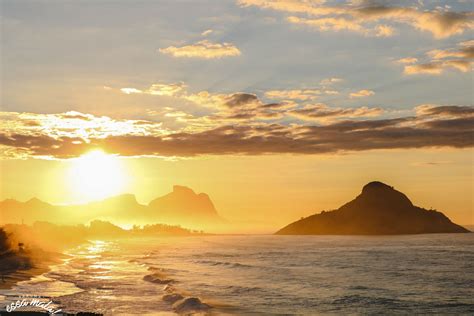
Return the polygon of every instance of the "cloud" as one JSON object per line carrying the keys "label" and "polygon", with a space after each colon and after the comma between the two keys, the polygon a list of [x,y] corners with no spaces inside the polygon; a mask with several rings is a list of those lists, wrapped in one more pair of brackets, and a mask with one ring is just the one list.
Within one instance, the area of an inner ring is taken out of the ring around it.
{"label": "cloud", "polygon": [[[121,88],[120,91],[126,94],[140,94],[144,92],[140,90],[135,88]],[[107,90],[111,89],[109,88],[109,86]]]}
{"label": "cloud", "polygon": [[419,167],[431,167],[443,165],[450,164],[452,164],[452,161],[430,161],[426,162],[416,162],[411,164],[412,166]]}
{"label": "cloud", "polygon": [[321,80],[320,84],[323,86],[334,85],[332,84],[338,83],[343,81],[343,79],[335,77],[331,77],[333,78],[328,78]]}
{"label": "cloud", "polygon": [[[130,88],[121,88],[120,91],[126,94],[145,94],[161,96],[175,96],[185,91],[186,86],[183,82],[174,83],[168,84],[158,83],[152,84],[149,88],[145,89]],[[113,88],[108,87],[107,91],[108,90],[113,90]]]}
{"label": "cloud", "polygon": [[[335,109],[320,105],[307,108],[307,113],[301,115],[321,117],[330,116],[340,117],[344,115],[358,117],[358,120],[337,120],[324,125],[312,124],[289,124],[270,122],[247,122],[240,124],[224,124],[201,130],[164,130],[159,123],[143,120],[118,120],[81,113],[40,114],[7,112],[0,113],[0,120],[4,127],[0,133],[0,145],[3,158],[35,157],[44,158],[67,158],[76,157],[92,149],[101,148],[108,152],[123,156],[173,156],[184,157],[204,155],[220,155],[235,154],[254,155],[287,153],[303,154],[337,153],[381,149],[404,149],[434,147],[443,147],[466,148],[474,146],[474,116],[472,107],[456,106],[423,106],[416,109],[416,115],[386,119],[382,118],[363,119],[362,116],[377,115],[376,109],[367,108],[345,109]],[[245,116],[247,111],[233,113]],[[39,124],[29,124],[33,121]]]}
{"label": "cloud", "polygon": [[[183,83],[177,84],[154,84],[148,89],[141,92],[156,95],[167,95],[196,104],[197,106],[204,107],[212,111],[212,113],[199,117],[196,117],[188,113],[168,107],[157,110],[148,109],[147,115],[165,118],[175,118],[179,122],[185,122],[191,124],[187,128],[194,130],[200,130],[228,122],[239,122],[243,120],[251,121],[260,120],[275,120],[283,117],[283,113],[286,109],[296,106],[296,104],[286,100],[281,102],[267,103],[262,102],[256,94],[240,92],[231,93],[227,94],[223,93],[212,93],[208,91],[202,91],[195,93],[189,93]],[[152,90],[156,90],[161,93],[151,93]]]}
{"label": "cloud", "polygon": [[328,95],[336,95],[340,93],[336,90],[324,90],[324,93]]}
{"label": "cloud", "polygon": [[326,95],[336,95],[340,92],[329,87],[344,80],[340,78],[334,77],[332,78],[328,78],[321,80],[320,85],[314,88],[298,89],[287,89],[269,90],[265,92],[264,96],[269,99],[284,100],[290,100],[305,101],[314,100],[321,96]]}
{"label": "cloud", "polygon": [[352,98],[356,98],[365,97],[371,96],[375,94],[375,92],[371,90],[367,90],[363,89],[365,90],[358,90],[360,91],[350,93],[350,97]]}
{"label": "cloud", "polygon": [[372,28],[363,26],[364,25],[356,20],[352,19],[348,19],[343,17],[330,17],[314,19],[310,19],[302,18],[294,16],[287,17],[287,21],[291,23],[309,26],[320,31],[333,31],[337,32],[342,31],[349,31],[359,33],[366,36],[384,37],[388,37],[394,35],[394,30],[392,27],[385,25],[378,25]]}
{"label": "cloud", "polygon": [[472,59],[474,59],[474,41],[466,41],[458,44],[458,47],[446,49],[437,49],[429,51],[425,54],[427,57],[423,63],[414,64],[419,60],[414,57],[411,65],[404,66],[404,73],[408,75],[422,74],[439,75],[449,69],[456,70],[462,72],[469,72],[472,68]]}
{"label": "cloud", "polygon": [[242,55],[240,51],[237,47],[230,43],[213,43],[207,40],[203,40],[194,44],[178,47],[172,46],[165,48],[160,48],[159,52],[179,58],[192,58],[213,59],[227,57],[237,56]]}
{"label": "cloud", "polygon": [[307,25],[319,31],[348,31],[357,33],[367,36],[391,36],[395,33],[393,27],[384,23],[406,24],[418,30],[430,32],[436,38],[440,39],[455,35],[474,28],[473,12],[454,12],[438,10],[421,10],[415,7],[400,7],[381,5],[369,1],[365,1],[342,5],[327,5],[325,1],[317,1],[277,0],[270,1],[262,0],[239,0],[238,2],[242,7],[255,6],[264,9],[271,9],[291,14],[286,19],[291,23]]}
{"label": "cloud", "polygon": [[[474,45],[470,46],[464,46],[460,49],[454,49],[456,50],[451,49],[447,50],[438,50],[438,49],[430,51],[427,54],[430,58],[435,59],[444,59],[454,57],[454,58],[467,59],[473,59],[474,57]],[[464,44],[466,43],[461,43]]]}
{"label": "cloud", "polygon": [[437,75],[442,74],[445,70],[450,69],[454,69],[462,72],[466,72],[470,71],[471,67],[471,62],[463,60],[451,60],[447,61],[431,62],[427,63],[407,66],[404,69],[404,73],[408,75],[420,74],[424,74]]}
{"label": "cloud", "polygon": [[474,46],[474,40],[467,40],[469,41],[464,41],[459,43],[458,45],[464,47],[470,47]]}
{"label": "cloud", "polygon": [[374,36],[379,37],[388,37],[392,36],[395,32],[394,28],[390,27],[392,26],[384,25],[378,25],[373,29],[374,35]]}
{"label": "cloud", "polygon": [[105,116],[96,116],[74,111],[64,112],[66,113],[48,114],[27,113],[7,112],[0,112],[0,121],[4,134],[20,134],[24,136],[31,136],[40,134],[55,138],[64,138],[79,139],[83,142],[90,138],[104,138],[109,136],[125,134],[139,135],[151,133],[156,134],[166,134],[166,130],[162,128],[162,123],[149,121],[129,119],[115,119]]}
{"label": "cloud", "polygon": [[[163,83],[151,85],[148,89],[141,90],[134,88],[120,89],[124,93],[130,94],[134,91],[141,91],[138,93],[160,96],[169,96],[194,103],[199,106],[207,108],[214,111],[212,114],[202,117],[197,118],[187,113],[180,111],[176,112],[173,108],[166,107],[159,111],[151,110],[147,112],[150,115],[171,118],[175,118],[179,122],[186,122],[196,124],[202,127],[206,127],[227,121],[256,120],[268,120],[281,118],[283,114],[278,112],[296,105],[294,103],[287,101],[266,104],[260,100],[256,94],[238,92],[226,94],[222,93],[213,93],[206,91],[202,91],[195,93],[189,93],[186,89],[186,85],[179,83],[163,84]],[[191,128],[196,130],[196,125]]]}
{"label": "cloud", "polygon": [[200,34],[203,36],[207,36],[210,35],[213,31],[212,29],[209,29],[204,31]]}
{"label": "cloud", "polygon": [[404,64],[413,64],[419,61],[417,60],[419,59],[412,57],[405,57],[407,58],[402,58],[396,61],[397,63]]}
{"label": "cloud", "polygon": [[[346,127],[350,125],[357,129],[373,128],[371,129],[388,128],[387,123],[394,124],[400,129],[408,127],[424,132],[426,127],[435,128],[445,128],[449,124],[454,125],[453,129],[458,129],[467,124],[472,118],[468,112],[472,111],[472,107],[465,107],[457,106],[445,107],[433,105],[423,105],[414,109],[415,117],[403,117],[391,120],[383,119],[386,114],[382,108],[375,107],[371,108],[365,106],[353,108],[332,107],[322,103],[314,104],[304,104],[321,93],[327,93],[327,90],[312,89],[270,90],[264,93],[266,98],[270,98],[274,102],[266,103],[256,94],[243,92],[227,93],[215,93],[207,91],[201,91],[194,93],[188,92],[184,83],[177,84],[160,84],[160,92],[162,87],[179,87],[165,91],[176,91],[169,94],[173,97],[193,103],[197,106],[206,108],[206,112],[194,111],[201,115],[191,114],[184,111],[166,107],[159,110],[149,110],[148,114],[156,119],[162,118],[166,123],[170,118],[182,124],[174,125],[174,130],[168,130],[161,127],[160,135],[166,141],[170,135],[188,135],[193,138],[198,134],[228,126],[238,126],[263,131],[269,126],[281,126],[281,130],[285,130],[287,134],[295,132],[294,137],[299,138],[303,130],[295,127],[316,128],[322,125],[339,129],[342,125],[337,124],[344,122]],[[375,94],[370,90],[360,90],[351,93],[351,97],[365,97]],[[339,78],[327,81],[331,83],[339,82]],[[397,112],[391,112],[388,116],[393,117]],[[414,147],[424,147],[420,143]],[[443,120],[456,120],[442,123]],[[439,121],[437,126],[433,125],[435,121]]]}
{"label": "cloud", "polygon": [[441,116],[450,118],[451,117],[457,117],[461,116],[466,117],[470,117],[474,116],[474,107],[468,106],[438,106],[430,104],[421,105],[416,107],[415,110],[417,115],[420,116],[437,117]]}
{"label": "cloud", "polygon": [[192,94],[187,94],[183,96],[183,98],[194,103],[205,107],[217,109],[226,109],[240,107],[253,107],[260,103],[258,97],[254,94],[244,93],[240,92],[228,94],[211,93],[207,91],[202,91]]}
{"label": "cloud", "polygon": [[230,107],[228,108],[241,107],[251,105],[256,103],[259,102],[258,98],[255,94],[243,93],[234,93],[225,97],[224,102],[225,106]]}
{"label": "cloud", "polygon": [[257,95],[253,94],[240,92],[228,94],[213,94],[206,91],[202,91],[196,94],[192,94],[185,96],[186,100],[191,101],[199,105],[213,109],[218,111],[213,114],[194,120],[192,123],[205,121],[208,127],[211,124],[217,125],[232,122],[246,121],[248,122],[262,120],[275,120],[283,117],[287,109],[296,106],[295,103],[286,101],[277,103],[265,103],[260,100]]}
{"label": "cloud", "polygon": [[286,19],[291,23],[307,25],[317,29],[321,31],[339,31],[346,30],[358,32],[363,33],[367,32],[367,30],[357,23],[351,20],[343,18],[328,18],[310,19],[302,18],[295,16],[291,16]]}
{"label": "cloud", "polygon": [[285,110],[290,108],[294,108],[297,104],[295,102],[286,100],[281,102],[275,103],[260,104],[260,108],[264,109],[273,110]]}
{"label": "cloud", "polygon": [[316,89],[307,89],[299,90],[301,89],[296,89],[294,90],[270,90],[266,92],[265,93],[265,97],[272,99],[281,99],[304,100],[311,100],[316,99],[318,95],[322,93],[320,90]]}
{"label": "cloud", "polygon": [[288,114],[299,118],[305,120],[315,121],[322,122],[330,122],[335,120],[339,120],[351,118],[376,117],[382,115],[384,111],[380,108],[370,108],[366,107],[352,108],[331,108],[324,104],[318,104],[314,105],[308,105],[300,109],[292,110]]}
{"label": "cloud", "polygon": [[170,117],[177,118],[180,120],[194,118],[192,115],[183,111],[175,110],[177,111],[171,111],[164,114],[165,117]]}
{"label": "cloud", "polygon": [[[240,92],[231,93],[227,94],[223,93],[213,93],[205,90],[194,93],[187,92],[187,86],[181,82],[176,83],[156,83],[145,89],[131,88],[123,88],[119,90],[126,94],[147,94],[159,96],[170,96],[179,98],[207,108],[214,109],[227,110],[231,108],[256,108],[260,106],[271,106],[283,108],[287,108],[294,105],[292,101],[304,101],[313,100],[322,95],[334,95],[340,92],[328,89],[324,86],[319,89],[300,89],[278,90],[270,90],[265,92],[264,96],[268,99],[279,101],[270,104],[266,104],[255,94]],[[330,85],[343,80],[339,78],[330,78],[323,80],[326,85]],[[107,90],[115,90],[111,88]]]}
{"label": "cloud", "polygon": [[472,19],[473,15],[472,12],[465,13],[449,12],[441,12],[436,10],[430,11],[421,11],[412,7],[392,7],[380,5],[370,5],[355,10],[355,15],[361,18],[369,19],[375,21],[382,19],[389,20],[400,23],[406,23],[419,30],[431,32],[435,38],[439,39],[462,33],[466,30],[474,29],[474,24]]}
{"label": "cloud", "polygon": [[148,90],[144,92],[152,95],[169,96],[174,96],[184,91],[185,85],[181,82],[179,83],[168,84],[164,84],[156,83],[151,85]]}

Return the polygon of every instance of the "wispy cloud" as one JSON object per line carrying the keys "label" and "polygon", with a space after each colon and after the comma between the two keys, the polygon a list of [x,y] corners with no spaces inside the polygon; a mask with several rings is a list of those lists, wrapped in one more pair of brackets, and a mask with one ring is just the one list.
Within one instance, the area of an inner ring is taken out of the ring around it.
{"label": "wispy cloud", "polygon": [[370,27],[365,27],[359,22],[355,20],[341,17],[337,18],[331,17],[312,19],[303,18],[295,16],[291,16],[287,18],[287,21],[294,24],[305,25],[311,27],[320,31],[347,31],[359,33],[366,36],[384,37],[388,37],[394,35],[394,29],[387,25],[379,25],[369,28]]}
{"label": "wispy cloud", "polygon": [[313,100],[319,97],[317,96],[322,94],[322,91],[317,89],[297,89],[293,90],[270,90],[264,93],[267,98],[274,99],[283,99],[304,100]]}
{"label": "wispy cloud", "polygon": [[209,29],[204,31],[200,34],[203,36],[207,36],[211,34],[212,32],[213,34],[213,30],[211,29]]}
{"label": "wispy cloud", "polygon": [[399,7],[376,4],[370,1],[357,3],[353,5],[348,4],[342,5],[329,5],[324,1],[275,0],[271,1],[261,0],[239,0],[238,2],[242,7],[255,6],[265,9],[270,9],[284,12],[288,14],[287,20],[291,23],[307,25],[319,31],[348,31],[370,36],[392,36],[395,32],[394,27],[383,23],[391,23],[406,24],[418,30],[430,32],[436,39],[445,38],[474,28],[473,16],[472,12],[452,12],[444,10],[421,10],[415,7]]}
{"label": "wispy cloud", "polygon": [[325,86],[327,86],[342,82],[343,81],[345,81],[341,78],[333,77],[329,78],[328,78],[321,80],[320,85]]}
{"label": "wispy cloud", "polygon": [[458,47],[446,49],[438,49],[429,51],[425,54],[426,56],[425,61],[417,64],[418,58],[405,58],[401,60],[411,60],[414,62],[404,64],[409,64],[404,66],[404,73],[408,75],[420,74],[439,75],[450,69],[462,72],[469,72],[472,68],[472,61],[474,58],[474,41],[466,41],[458,44]]}
{"label": "wispy cloud", "polygon": [[385,112],[380,108],[370,108],[366,107],[352,108],[331,108],[324,104],[316,104],[314,105],[308,105],[300,109],[293,110],[288,112],[288,114],[299,118],[305,120],[321,122],[331,122],[337,120],[360,118],[376,117],[381,115]]}
{"label": "wispy cloud", "polygon": [[212,59],[237,56],[241,55],[241,51],[233,44],[229,43],[214,43],[207,40],[203,40],[196,43],[179,47],[172,46],[165,48],[160,48],[159,52],[179,58],[193,58]]}
{"label": "wispy cloud", "polygon": [[[120,91],[126,94],[139,94],[143,93],[143,91],[135,88],[121,88]],[[108,87],[103,87],[107,90],[109,90],[112,88]]]}
{"label": "wispy cloud", "polygon": [[176,95],[180,93],[184,90],[185,86],[184,84],[180,82],[181,83],[165,84],[156,83],[150,86],[146,93],[153,95],[168,96],[172,96]]}
{"label": "wispy cloud", "polygon": [[411,164],[412,166],[419,167],[434,167],[443,165],[452,164],[452,162],[450,161],[429,161],[425,162],[415,162]]}
{"label": "wispy cloud", "polygon": [[430,104],[425,104],[416,107],[415,109],[417,116],[422,117],[424,116],[429,117],[435,117],[454,118],[462,116],[469,117],[474,117],[474,107],[464,106],[441,106]]}
{"label": "wispy cloud", "polygon": [[451,60],[447,61],[440,61],[432,62],[421,64],[406,66],[403,72],[408,75],[419,74],[424,74],[437,75],[442,74],[445,70],[450,69],[457,70],[463,72],[468,72],[471,68],[471,62],[463,60]]}
{"label": "wispy cloud", "polygon": [[360,91],[350,93],[350,97],[353,98],[358,98],[371,96],[375,94],[375,92],[371,90],[368,90],[364,89],[362,90],[358,90]]}
{"label": "wispy cloud", "polygon": [[[131,94],[125,92],[136,91],[140,91],[140,94],[148,94],[158,96],[170,96],[182,101],[194,103],[195,105],[209,109],[213,113],[205,116],[195,117],[182,111],[176,111],[172,108],[168,107],[164,107],[160,111],[150,110],[147,113],[153,113],[153,116],[160,116],[170,118],[175,118],[180,122],[185,122],[190,124],[187,128],[194,130],[215,126],[224,122],[238,122],[244,120],[248,121],[265,120],[272,120],[282,118],[285,110],[296,106],[296,103],[286,100],[279,100],[273,103],[264,103],[256,94],[240,92],[228,93],[212,93],[208,91],[201,91],[193,93],[186,90],[186,85],[181,83],[159,84],[154,84],[146,89],[127,88],[131,90],[120,89],[122,93]],[[115,90],[111,88],[109,90]]]}
{"label": "wispy cloud", "polygon": [[[175,96],[185,91],[186,86],[181,82],[176,83],[167,84],[161,83],[156,83],[145,89],[129,88],[121,88],[120,91],[125,94],[145,94],[161,96]],[[107,90],[114,90],[110,87],[107,87]]]}
{"label": "wispy cloud", "polygon": [[407,58],[402,58],[397,60],[396,62],[402,64],[413,64],[419,61],[417,60],[419,59],[412,57],[405,57]]}

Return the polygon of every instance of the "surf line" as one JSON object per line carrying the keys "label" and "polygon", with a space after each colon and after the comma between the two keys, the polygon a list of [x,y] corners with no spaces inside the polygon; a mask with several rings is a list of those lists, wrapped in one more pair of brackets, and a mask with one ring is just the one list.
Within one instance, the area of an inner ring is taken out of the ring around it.
{"label": "surf line", "polygon": [[20,308],[30,306],[37,307],[42,309],[48,311],[49,314],[54,314],[58,313],[62,311],[61,309],[56,310],[49,306],[52,304],[52,300],[45,302],[40,301],[39,299],[33,298],[34,299],[26,300],[27,299],[18,300],[7,305],[6,307],[6,311],[8,312],[12,312]]}

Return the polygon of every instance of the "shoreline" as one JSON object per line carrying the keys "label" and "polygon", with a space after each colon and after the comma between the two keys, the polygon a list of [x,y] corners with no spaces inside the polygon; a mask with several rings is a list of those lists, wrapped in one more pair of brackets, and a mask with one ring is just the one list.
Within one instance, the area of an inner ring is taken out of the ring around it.
{"label": "shoreline", "polygon": [[[41,316],[46,315],[50,316],[51,314],[47,312],[39,311],[14,311],[10,312],[4,311],[0,311],[0,315],[10,315],[31,316]],[[103,314],[89,312],[85,312],[71,313],[60,312],[55,315],[64,316],[103,316]]]}
{"label": "shoreline", "polygon": [[23,265],[18,265],[13,267],[0,270],[0,290],[11,290],[17,283],[30,280],[35,277],[41,275],[50,271],[52,265],[61,263],[63,259],[68,256],[64,254],[55,252],[47,252],[37,249],[23,254],[17,253],[12,253],[7,256],[0,258],[0,264],[8,264],[8,260],[10,260],[10,264],[14,263]]}
{"label": "shoreline", "polygon": [[[44,251],[40,249],[36,249],[22,253],[14,252],[0,258],[0,266],[3,261],[7,261],[25,264],[31,264],[31,267],[25,267],[19,266],[15,268],[0,270],[0,290],[12,290],[19,282],[28,281],[51,271],[53,266],[57,264],[60,264],[69,256],[63,253]],[[4,305],[0,310],[0,315],[42,316],[51,315],[49,312],[42,310],[20,310],[8,312]],[[66,316],[101,316],[105,314],[84,311],[76,312],[78,313],[60,311],[57,315]]]}

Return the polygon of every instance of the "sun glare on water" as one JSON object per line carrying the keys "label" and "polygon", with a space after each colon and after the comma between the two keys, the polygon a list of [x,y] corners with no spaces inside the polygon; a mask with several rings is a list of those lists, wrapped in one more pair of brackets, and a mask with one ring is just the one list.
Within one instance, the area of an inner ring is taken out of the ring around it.
{"label": "sun glare on water", "polygon": [[77,198],[83,202],[100,199],[121,193],[126,184],[126,177],[123,164],[119,158],[115,156],[106,154],[101,150],[95,150],[81,156],[73,161],[69,170],[68,179],[73,193]]}

